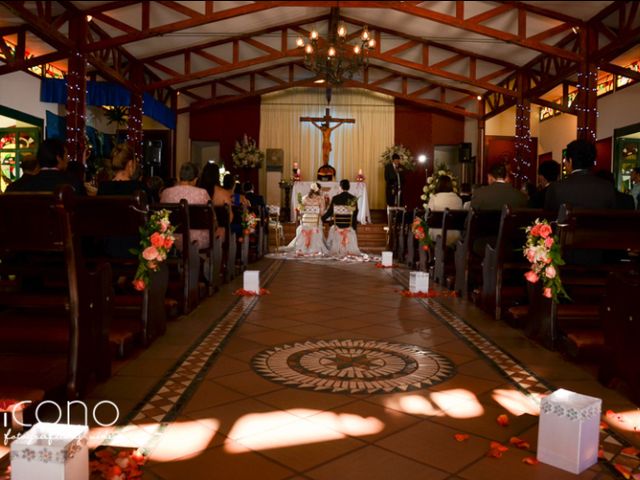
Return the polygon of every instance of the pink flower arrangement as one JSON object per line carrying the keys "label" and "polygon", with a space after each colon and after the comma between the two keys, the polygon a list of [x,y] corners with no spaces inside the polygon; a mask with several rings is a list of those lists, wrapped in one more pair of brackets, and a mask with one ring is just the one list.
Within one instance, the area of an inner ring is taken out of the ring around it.
{"label": "pink flower arrangement", "polygon": [[143,291],[148,285],[150,272],[158,270],[161,263],[165,261],[169,252],[175,241],[173,233],[175,229],[171,224],[169,218],[170,212],[167,210],[161,210],[153,213],[144,228],[140,229],[141,240],[140,243],[140,249],[132,252],[138,255],[139,262],[135,277],[133,281],[133,285],[136,290]]}
{"label": "pink flower arrangement", "polygon": [[545,220],[536,219],[533,225],[526,228],[527,238],[523,253],[528,262],[531,264],[531,269],[524,274],[527,281],[531,283],[536,283],[541,280],[543,285],[543,296],[547,298],[551,298],[554,302],[558,302],[560,296],[569,298],[562,285],[559,273],[558,267],[565,264],[561,256],[560,248],[557,237],[553,235],[553,231],[549,223]]}

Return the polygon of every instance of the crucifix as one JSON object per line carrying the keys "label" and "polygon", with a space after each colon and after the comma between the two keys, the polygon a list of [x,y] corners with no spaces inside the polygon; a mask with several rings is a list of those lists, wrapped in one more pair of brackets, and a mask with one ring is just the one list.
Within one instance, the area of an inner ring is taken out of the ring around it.
{"label": "crucifix", "polygon": [[[321,130],[323,137],[322,151],[323,155],[323,164],[328,166],[329,160],[329,156],[332,149],[331,142],[331,132],[342,124],[345,123],[355,123],[355,119],[349,118],[343,118],[331,117],[330,112],[330,108],[327,107],[325,117],[301,117],[300,122],[311,122],[316,127]],[[336,123],[332,127],[331,123]]]}

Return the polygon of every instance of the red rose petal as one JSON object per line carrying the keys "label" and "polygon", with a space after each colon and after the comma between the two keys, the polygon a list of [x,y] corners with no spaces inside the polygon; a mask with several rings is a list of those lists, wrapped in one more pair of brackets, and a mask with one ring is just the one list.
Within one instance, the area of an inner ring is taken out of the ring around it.
{"label": "red rose petal", "polygon": [[522,460],[523,463],[530,465],[536,465],[540,462],[534,457],[524,457]]}
{"label": "red rose petal", "polygon": [[498,416],[496,420],[497,420],[498,424],[504,427],[508,426],[509,424],[509,419],[507,415],[506,414],[502,414]]}

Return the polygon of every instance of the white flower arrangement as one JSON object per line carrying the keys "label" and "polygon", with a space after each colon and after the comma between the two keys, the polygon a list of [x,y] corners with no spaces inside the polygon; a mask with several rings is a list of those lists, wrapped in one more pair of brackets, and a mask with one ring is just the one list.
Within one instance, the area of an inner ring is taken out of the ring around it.
{"label": "white flower arrangement", "polygon": [[265,159],[265,154],[257,148],[256,142],[245,134],[242,142],[236,142],[232,158],[235,167],[242,168],[259,168]]}
{"label": "white flower arrangement", "polygon": [[415,170],[415,165],[411,151],[406,147],[401,144],[399,145],[395,145],[386,148],[381,157],[380,163],[384,165],[391,164],[392,162],[392,157],[394,154],[398,154],[400,158],[400,163],[402,167],[406,170]]}
{"label": "white flower arrangement", "polygon": [[438,180],[442,176],[446,176],[450,177],[452,182],[453,192],[457,193],[459,192],[457,179],[456,178],[451,171],[447,169],[446,165],[440,163],[435,169],[432,175],[427,178],[427,184],[423,188],[423,192],[424,192],[421,196],[421,198],[424,202],[423,206],[426,210],[430,195],[434,194]]}

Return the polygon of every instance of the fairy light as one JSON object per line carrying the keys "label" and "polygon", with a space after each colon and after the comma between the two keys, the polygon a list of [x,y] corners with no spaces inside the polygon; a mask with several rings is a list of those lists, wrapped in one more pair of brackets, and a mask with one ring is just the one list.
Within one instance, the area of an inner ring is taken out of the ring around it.
{"label": "fairy light", "polygon": [[84,63],[85,68],[70,68],[67,74],[67,120],[66,131],[67,149],[70,155],[76,160],[79,158],[79,152],[85,142],[84,138],[86,121],[85,108],[85,102],[87,93],[84,78],[84,73],[87,63],[86,59],[81,52],[77,51],[73,53],[75,64],[81,67]]}
{"label": "fairy light", "polygon": [[584,72],[578,72],[577,77],[578,77],[576,87],[578,90],[577,98],[582,100],[575,103],[575,109],[579,118],[582,114],[582,118],[585,119],[584,126],[578,126],[578,137],[593,141],[594,143],[597,139],[597,132],[590,126],[588,120],[593,114],[597,120],[599,113],[597,107],[597,100],[593,108],[588,107],[590,95],[597,94],[597,88],[599,72],[599,66],[596,71]]}
{"label": "fairy light", "polygon": [[529,181],[529,177],[527,173],[532,165],[530,160],[532,151],[531,146],[530,114],[531,110],[529,105],[519,103],[516,106],[516,123],[515,146],[516,158],[515,156],[516,171],[512,173],[516,179],[525,182]]}

